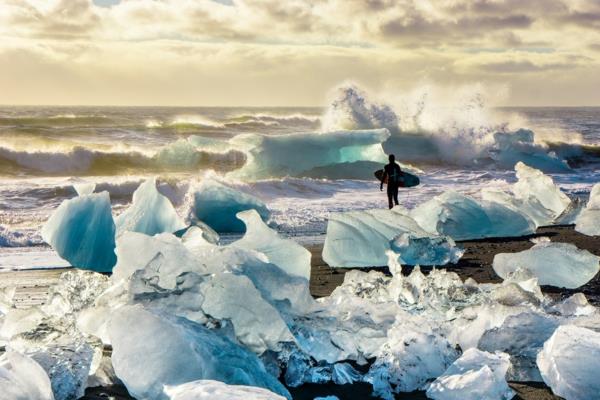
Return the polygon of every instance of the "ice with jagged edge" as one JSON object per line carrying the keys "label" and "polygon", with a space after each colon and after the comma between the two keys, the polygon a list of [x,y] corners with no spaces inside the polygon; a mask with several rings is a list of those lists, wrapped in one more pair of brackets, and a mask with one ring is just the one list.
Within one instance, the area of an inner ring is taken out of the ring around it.
{"label": "ice with jagged edge", "polygon": [[42,228],[41,233],[44,240],[64,259],[76,267],[102,272],[110,272],[116,261],[115,248],[115,225],[112,217],[110,200],[108,192],[97,193],[79,196],[62,202]]}
{"label": "ice with jagged edge", "polygon": [[303,277],[308,280],[310,279],[311,259],[311,253],[293,240],[281,238],[276,231],[272,230],[265,224],[256,210],[247,210],[237,214],[237,218],[244,222],[246,229],[245,235],[239,240],[231,244],[240,248],[257,251],[267,256],[268,261],[278,266],[291,275]]}
{"label": "ice with jagged edge", "polygon": [[[460,252],[455,246],[453,241],[446,237],[434,237],[420,227],[418,223],[406,214],[405,210],[398,207],[392,210],[373,210],[345,212],[331,215],[328,222],[327,232],[323,249],[323,260],[329,265],[335,267],[352,267],[383,266],[387,265],[387,258],[386,251],[394,249],[403,262],[411,264],[439,265],[454,261],[460,258]],[[427,254],[418,254],[424,247],[428,248]]]}
{"label": "ice with jagged edge", "polygon": [[491,353],[472,348],[466,351],[441,375],[427,388],[427,397],[436,400],[509,400],[516,394],[508,385],[506,379],[507,372],[511,365],[509,355],[501,352]]}
{"label": "ice with jagged edge", "polygon": [[113,314],[109,327],[109,332],[113,348],[112,360],[116,373],[133,396],[139,398],[168,399],[163,390],[164,385],[176,385],[201,379],[216,380],[229,384],[261,387],[290,399],[291,397],[285,387],[266,371],[261,361],[252,353],[223,336],[200,325],[185,319],[162,313],[153,313],[139,306],[123,306]]}
{"label": "ice with jagged edge", "polygon": [[600,257],[592,254],[586,250],[580,250],[575,245],[567,243],[543,242],[535,245],[530,249],[516,253],[500,253],[494,256],[493,268],[497,275],[504,279],[519,268],[526,270],[537,277],[540,285],[548,285],[573,289],[582,286],[591,280],[598,272],[600,268]]}
{"label": "ice with jagged edge", "polygon": [[435,197],[411,210],[410,215],[423,229],[431,234],[448,236],[456,240],[466,240],[490,237],[520,236],[534,233],[536,227],[530,219],[516,210],[496,202],[486,201],[478,201],[471,197],[453,191],[449,191]]}
{"label": "ice with jagged edge", "polygon": [[558,328],[544,344],[542,349],[537,356],[537,365],[546,384],[551,388],[553,393],[569,400],[583,400],[596,398],[600,392],[600,381],[597,374],[600,369],[600,332],[582,327],[571,325],[563,325]]}
{"label": "ice with jagged edge", "polygon": [[286,400],[284,397],[262,388],[238,385],[229,385],[219,381],[211,380],[199,380],[175,386],[166,386],[164,390],[169,400],[212,400],[216,399],[229,400]]}
{"label": "ice with jagged edge", "polygon": [[116,217],[115,221],[118,235],[126,231],[140,232],[149,235],[153,235],[165,232],[175,232],[186,227],[185,223],[178,215],[175,209],[168,198],[158,192],[156,185],[156,177],[152,177],[143,182],[136,190],[133,194],[132,203],[123,213]]}
{"label": "ice with jagged edge", "polygon": [[52,390],[49,378],[43,368],[36,362],[29,357],[13,350],[9,350],[0,356],[0,391],[3,400],[55,400]]}
{"label": "ice with jagged edge", "polygon": [[599,184],[594,185],[590,193],[590,197],[586,206],[578,216],[575,222],[575,230],[586,235],[593,236],[600,236],[600,182]]}
{"label": "ice with jagged edge", "polygon": [[263,220],[267,220],[270,216],[270,212],[264,203],[259,199],[251,195],[232,188],[212,178],[206,178],[200,185],[194,194],[192,213],[192,219],[197,218],[208,225],[217,232],[244,232],[245,227],[243,222],[236,217],[236,213],[251,209],[256,210]]}

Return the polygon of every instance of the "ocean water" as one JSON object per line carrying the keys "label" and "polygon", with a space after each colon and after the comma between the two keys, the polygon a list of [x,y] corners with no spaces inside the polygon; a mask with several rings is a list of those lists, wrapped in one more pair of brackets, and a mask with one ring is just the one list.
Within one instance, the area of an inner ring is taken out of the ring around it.
{"label": "ocean water", "polygon": [[[382,145],[386,152],[395,152],[399,160],[420,175],[422,184],[415,188],[401,190],[402,205],[410,208],[446,190],[454,190],[475,195],[484,187],[504,188],[516,180],[512,165],[519,160],[544,168],[566,192],[573,196],[586,196],[593,184],[600,181],[600,108],[511,108],[477,111],[475,117],[472,109],[439,113],[445,117],[434,120],[435,112],[408,117],[400,112],[392,113],[391,125],[385,125],[391,116],[374,107],[358,109],[353,103],[324,108],[180,108],[158,107],[0,107],[0,252],[14,251],[6,248],[42,245],[39,229],[52,211],[64,200],[76,196],[72,184],[83,181],[96,182],[98,191],[108,189],[116,215],[126,207],[139,183],[148,176],[158,176],[159,190],[171,199],[183,217],[188,215],[190,194],[203,179],[211,177],[258,196],[273,210],[272,225],[285,234],[311,236],[324,234],[329,213],[349,210],[386,207],[387,200],[372,175],[375,163],[357,164],[350,171],[332,175],[332,169],[315,169],[308,173],[282,177],[278,171],[266,172],[257,177],[236,178],[234,172],[249,162],[249,149],[228,142],[237,135],[282,136],[305,132],[318,132],[324,136],[329,131],[388,127],[393,136]],[[299,145],[295,156],[309,155],[312,148]]]}

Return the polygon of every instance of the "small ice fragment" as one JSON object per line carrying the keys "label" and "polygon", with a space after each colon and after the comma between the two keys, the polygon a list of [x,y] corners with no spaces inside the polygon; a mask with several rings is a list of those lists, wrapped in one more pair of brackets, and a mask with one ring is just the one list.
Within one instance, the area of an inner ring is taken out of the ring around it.
{"label": "small ice fragment", "polygon": [[508,354],[498,352],[494,354],[470,348],[428,387],[427,397],[437,400],[509,400],[516,394],[509,387],[506,381],[506,375],[510,365],[510,358]]}
{"label": "small ice fragment", "polygon": [[398,254],[398,261],[403,264],[412,265],[444,265],[448,263],[456,263],[463,256],[464,251],[456,246],[454,241],[448,237],[417,237],[413,234],[405,233],[394,238],[391,242],[390,246],[392,251]]}
{"label": "small ice fragment", "polygon": [[11,350],[9,350],[0,356],[0,392],[3,400],[54,400],[54,397],[48,376],[42,367],[36,362],[27,356]]}
{"label": "small ice fragment", "polygon": [[198,380],[174,386],[166,386],[164,390],[170,400],[214,400],[218,399],[223,400],[285,400],[285,397],[281,396],[262,388],[248,386],[234,385],[229,385],[220,381],[210,380]]}
{"label": "small ice fragment", "polygon": [[578,249],[575,245],[567,243],[544,242],[535,245],[528,250],[516,253],[500,253],[495,256],[493,262],[493,268],[497,275],[504,279],[511,273],[520,268],[527,270],[537,277],[540,285],[549,285],[574,289],[587,283],[597,274],[600,268],[600,257],[596,256],[585,250]]}
{"label": "small ice fragment", "polygon": [[553,309],[559,313],[564,316],[582,316],[589,315],[593,314],[596,310],[596,308],[588,303],[587,299],[583,293],[577,293],[564,300],[560,303],[554,306]]}
{"label": "small ice fragment", "polygon": [[207,178],[200,186],[194,195],[193,217],[202,221],[218,232],[244,232],[244,223],[237,218],[236,214],[241,211],[252,209],[256,210],[263,220],[267,220],[270,216],[270,212],[262,201],[252,195],[236,190],[213,179]]}
{"label": "small ice fragment", "polygon": [[243,221],[246,226],[246,233],[241,239],[231,244],[233,246],[249,250],[254,250],[262,253],[266,255],[269,262],[276,265],[284,271],[291,275],[303,277],[308,280],[310,279],[311,259],[311,253],[293,240],[281,238],[275,231],[271,229],[265,224],[256,210],[247,210],[237,214],[238,218]]}
{"label": "small ice fragment", "polygon": [[101,272],[110,272],[115,264],[116,260],[115,250],[115,226],[111,212],[111,206],[108,191],[81,196],[63,201],[51,216],[43,227],[41,232],[44,240],[52,246],[60,256],[76,267]]}
{"label": "small ice fragment", "polygon": [[576,225],[575,230],[586,235],[593,236],[600,236],[600,182],[592,188],[588,202],[586,206],[576,219]]}
{"label": "small ice fragment", "polygon": [[148,179],[140,185],[134,193],[131,205],[122,213],[115,220],[118,235],[128,231],[143,233],[151,236],[156,234],[165,232],[172,233],[185,228],[185,224],[179,216],[168,198],[158,192],[156,185],[156,176]]}
{"label": "small ice fragment", "polygon": [[553,393],[568,400],[586,400],[596,398],[600,392],[600,381],[599,377],[600,365],[600,333],[586,328],[569,325],[564,325],[559,327],[549,339],[544,343],[543,348],[537,356],[537,365],[544,381],[552,389]]}
{"label": "small ice fragment", "polygon": [[77,183],[73,184],[73,187],[79,196],[82,196],[91,194],[94,192],[96,185],[95,183],[81,182],[83,183]]}

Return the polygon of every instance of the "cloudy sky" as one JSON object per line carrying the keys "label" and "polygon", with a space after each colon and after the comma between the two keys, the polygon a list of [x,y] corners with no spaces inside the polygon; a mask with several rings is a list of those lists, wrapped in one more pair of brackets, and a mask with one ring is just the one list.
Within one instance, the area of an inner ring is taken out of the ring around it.
{"label": "cloudy sky", "polygon": [[433,85],[448,88],[477,84],[506,93],[501,103],[508,105],[600,105],[600,0],[175,0],[0,0],[0,104],[196,105],[200,106],[271,105],[280,106],[323,105],[328,90],[345,81],[356,82],[373,92],[391,93],[411,90],[420,85]]}

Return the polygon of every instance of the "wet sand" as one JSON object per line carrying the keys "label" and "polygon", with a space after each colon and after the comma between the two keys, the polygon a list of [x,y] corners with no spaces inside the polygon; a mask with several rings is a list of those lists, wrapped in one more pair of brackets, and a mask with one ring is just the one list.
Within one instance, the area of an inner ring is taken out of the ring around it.
{"label": "wet sand", "polygon": [[[457,263],[445,267],[450,270],[455,271],[463,280],[470,277],[480,283],[493,282],[501,282],[492,269],[492,262],[495,254],[523,251],[534,245],[531,239],[545,236],[556,242],[572,243],[581,249],[585,249],[600,256],[600,237],[589,237],[575,232],[572,226],[541,227],[536,234],[524,237],[512,238],[501,238],[458,242],[465,250],[464,257]],[[58,278],[58,269],[49,271],[19,271],[0,274],[0,286],[7,286],[7,281],[17,285],[15,300],[22,308],[33,303],[43,301],[44,290]],[[331,268],[324,263],[321,256],[322,245],[317,242],[307,246],[313,255],[310,288],[314,297],[327,296],[343,282],[344,276],[349,269]],[[364,383],[339,386],[331,384],[322,385],[316,384],[309,384],[289,389],[295,400],[311,400],[318,396],[335,395],[340,399],[368,399],[371,395],[371,385]],[[511,387],[518,393],[515,399],[530,400],[555,400],[560,398],[553,395],[548,387],[539,382],[519,383],[510,382]],[[559,298],[567,297],[576,292],[583,292],[591,303],[600,306],[600,273],[583,287],[573,290],[545,287],[541,288],[546,294]],[[102,388],[89,388],[82,400],[96,400],[110,398],[117,400],[127,400],[132,399],[122,385]],[[427,399],[422,391],[398,394],[397,399]],[[409,273],[413,268],[407,265],[404,272]],[[386,267],[376,269],[389,273]],[[421,269],[426,273],[432,269],[425,267]]]}

